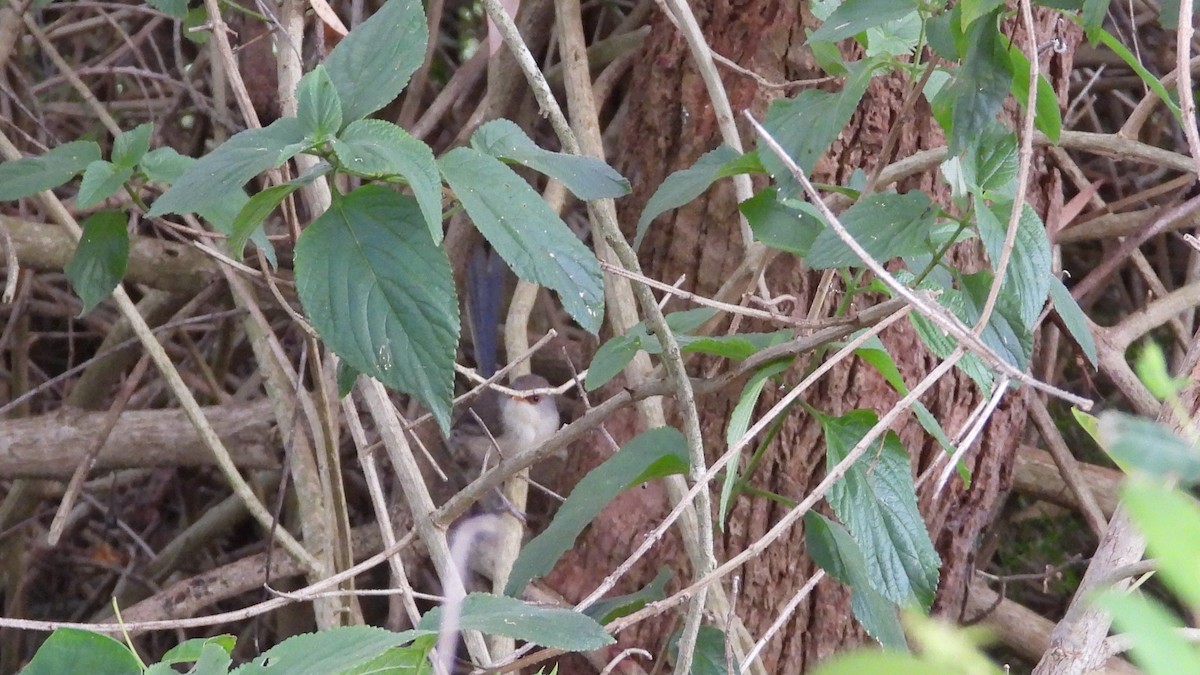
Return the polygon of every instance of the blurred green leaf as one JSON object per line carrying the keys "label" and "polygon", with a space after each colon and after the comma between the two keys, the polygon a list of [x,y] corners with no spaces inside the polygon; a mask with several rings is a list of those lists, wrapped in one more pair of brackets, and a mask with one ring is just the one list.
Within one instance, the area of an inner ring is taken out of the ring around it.
{"label": "blurred green leaf", "polygon": [[1200,448],[1175,434],[1165,426],[1152,420],[1116,411],[1106,411],[1099,416],[1098,431],[1101,446],[1123,470],[1130,473],[1141,472],[1157,478],[1174,478],[1184,485],[1191,485],[1200,482]]}

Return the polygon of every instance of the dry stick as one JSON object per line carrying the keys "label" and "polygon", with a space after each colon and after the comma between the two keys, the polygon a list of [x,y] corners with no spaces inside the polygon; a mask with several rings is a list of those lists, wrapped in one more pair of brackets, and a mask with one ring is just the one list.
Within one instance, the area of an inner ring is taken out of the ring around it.
{"label": "dry stick", "polygon": [[148,366],[148,359],[143,355],[138,361],[107,411],[105,420],[90,449],[78,464],[69,481],[61,502],[49,529],[46,543],[51,547],[56,547],[76,499],[83,487],[83,483],[94,464],[97,457],[109,439],[128,403],[130,398],[140,383]]}
{"label": "dry stick", "polygon": [[793,176],[804,188],[830,227],[838,236],[888,288],[911,304],[927,319],[981,359],[989,366],[1008,377],[1067,401],[1086,411],[1092,409],[1091,401],[1047,384],[1016,368],[1001,358],[955,317],[942,307],[926,297],[922,297],[900,282],[884,268],[882,264],[872,258],[844,227],[803,172],[769,133],[747,112],[746,117],[767,145],[785,164]]}
{"label": "dry stick", "polygon": [[[446,595],[465,593],[462,579],[453,561],[444,531],[433,519],[435,507],[393,406],[382,384],[372,378],[360,377],[356,386],[376,423],[415,524],[418,535],[427,547]],[[470,655],[480,665],[486,667],[491,661],[487,646],[478,631],[468,631],[464,636]]]}
{"label": "dry stick", "polygon": [[[1014,247],[1018,228],[1025,205],[1025,199],[1032,160],[1032,148],[1038,84],[1040,73],[1036,32],[1029,0],[1020,0],[1020,10],[1026,32],[1029,51],[1029,84],[1020,142],[1018,171],[1016,179],[1016,192],[999,261],[995,261],[994,277],[987,297],[973,332],[977,336],[981,335],[992,315],[1004,280]],[[975,208],[987,208],[982,204],[977,204]]]}
{"label": "dry stick", "polygon": [[[121,285],[117,285],[112,294],[119,310],[126,319],[161,373],[169,389],[179,401],[207,447],[212,451],[218,465],[234,491],[241,497],[256,520],[268,531],[272,528],[272,516],[239,473],[223,443],[204,416],[202,410],[163,348]],[[83,233],[78,224],[59,199],[50,190],[40,194],[40,199],[54,220],[58,221],[77,241]],[[276,529],[276,536],[283,547],[309,570],[315,572],[321,568],[320,562],[284,529]],[[0,153],[9,161],[21,158],[21,154],[0,129]]]}
{"label": "dry stick", "polygon": [[1030,397],[1028,404],[1032,419],[1046,443],[1053,459],[1065,483],[1075,497],[1085,520],[1098,538],[1102,537],[1107,525],[1107,521],[1090,488],[1085,481],[1078,463],[1054,423],[1044,402],[1039,397]]}
{"label": "dry stick", "polygon": [[1190,66],[1190,53],[1194,28],[1192,19],[1193,0],[1179,0],[1180,19],[1177,23],[1176,57],[1177,89],[1180,100],[1180,111],[1185,134],[1193,163],[1193,172],[1200,176],[1200,132],[1197,128],[1195,103]]}
{"label": "dry stick", "polygon": [[[636,321],[634,298],[641,307],[648,328],[656,334],[662,346],[661,361],[673,387],[689,455],[689,476],[696,482],[704,472],[706,462],[699,418],[690,381],[685,369],[680,348],[650,288],[615,279],[609,284],[610,310],[609,319],[616,332],[624,334]],[[562,43],[560,47],[564,69],[564,80],[574,122],[582,137],[582,149],[569,127],[563,142],[575,153],[604,158],[604,148],[587,60],[579,0],[558,0],[556,23]],[[686,505],[689,515],[682,520],[680,531],[696,578],[703,576],[716,565],[710,495],[705,487],[694,507]],[[612,199],[589,202],[588,209],[593,221],[594,239],[608,246],[598,245],[601,260],[613,255],[626,269],[640,273],[640,266],[636,255],[620,231]],[[688,612],[679,644],[678,672],[687,672],[706,599],[706,593],[699,593]],[[641,411],[649,426],[662,426],[665,421],[661,400],[642,403]],[[627,368],[631,381],[637,383],[652,372],[647,358],[635,358]],[[671,501],[681,501],[686,484],[682,477],[672,476],[666,482]],[[712,610],[719,616],[727,615],[728,601],[720,589],[713,593]],[[542,74],[535,69],[526,69],[526,76],[553,102]],[[491,0],[484,0],[492,15],[499,5]],[[493,16],[493,21],[512,23],[507,16]],[[739,644],[749,638],[735,629]]]}

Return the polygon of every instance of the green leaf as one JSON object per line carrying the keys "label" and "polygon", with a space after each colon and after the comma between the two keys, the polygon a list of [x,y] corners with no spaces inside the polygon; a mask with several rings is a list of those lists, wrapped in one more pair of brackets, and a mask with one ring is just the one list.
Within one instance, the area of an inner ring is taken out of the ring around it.
{"label": "green leaf", "polygon": [[93,141],[73,141],[58,146],[37,157],[31,157],[0,163],[0,201],[14,200],[55,188],[69,181],[93,162],[101,159],[100,147]]}
{"label": "green leaf", "polygon": [[[1029,299],[1015,297],[1008,282],[1002,285],[993,313],[980,336],[984,342],[1009,363],[1021,370],[1026,369],[1032,356],[1033,346],[1033,334],[1022,316],[1020,303]],[[990,290],[993,276],[988,270],[974,274],[961,276],[963,292],[958,298],[962,301],[960,318],[968,326],[977,325]]]}
{"label": "green leaf", "polygon": [[742,333],[713,336],[679,336],[677,340],[682,351],[689,353],[702,353],[737,360],[743,360],[764,349],[792,340],[795,336],[794,330],[787,329],[768,333]]}
{"label": "green leaf", "polygon": [[471,148],[456,148],[438,160],[441,172],[477,228],[519,277],[554,290],[568,313],[584,329],[593,334],[598,333],[603,317],[603,279],[597,258],[574,234],[558,216],[524,180],[500,161]]}
{"label": "green leaf", "polygon": [[[866,558],[866,565],[874,588],[897,605],[915,600],[926,610],[930,607],[937,587],[939,560],[918,509],[909,458],[898,436],[889,430],[876,448],[854,464],[830,490],[828,499],[839,519],[844,522]],[[836,418],[817,413],[817,417],[823,427],[827,444],[827,465],[831,470],[877,422],[875,412],[860,409]]]}
{"label": "green leaf", "polygon": [[215,646],[227,654],[231,653],[236,643],[236,638],[228,633],[206,638],[194,638],[185,641],[167,651],[159,662],[165,664],[188,663],[198,661],[205,646]]}
{"label": "green leaf", "polygon": [[270,187],[254,195],[241,207],[233,221],[229,235],[228,248],[234,258],[240,260],[246,243],[255,232],[260,230],[262,223],[287,196],[331,171],[332,167],[328,164],[322,163],[306,174],[283,184]]}
{"label": "green leaf", "polygon": [[651,222],[661,214],[686,204],[699,196],[720,177],[721,170],[725,165],[739,157],[738,153],[727,145],[720,145],[715,149],[701,156],[692,167],[675,171],[664,180],[647,202],[637,222],[634,249],[639,248]]}
{"label": "green leaf", "polygon": [[339,162],[349,171],[357,175],[374,178],[402,177],[411,187],[423,214],[434,243],[441,243],[442,237],[441,182],[436,161],[431,149],[425,144],[394,124],[383,120],[370,119],[351,122],[331,144]]}
{"label": "green leaf", "polygon": [[723,165],[718,173],[718,177],[721,178],[744,174],[766,174],[766,170],[763,166],[758,151],[750,151],[744,153]]}
{"label": "green leaf", "polygon": [[105,635],[89,631],[71,628],[58,628],[47,638],[27,666],[21,671],[22,675],[59,675],[77,672],[80,665],[85,663],[88,675],[140,675],[142,669],[137,659],[125,645]]}
{"label": "green leaf", "polygon": [[360,373],[348,365],[345,361],[339,360],[336,374],[336,378],[338,389],[338,395],[339,399],[349,395],[357,381],[357,379]]}
{"label": "green leaf", "polygon": [[[873,336],[854,351],[855,355],[875,368],[895,391],[905,397],[909,391],[902,376],[882,341],[877,336]],[[953,453],[954,444],[945,433],[936,417],[919,401],[913,401],[913,412],[924,429],[948,452]],[[969,472],[962,477],[969,482]],[[967,471],[964,466],[961,471]]]}
{"label": "green leaf", "polygon": [[121,168],[133,168],[138,164],[149,149],[150,141],[154,128],[153,123],[144,123],[131,130],[122,133],[115,138],[112,153],[112,162]]}
{"label": "green leaf", "polygon": [[1132,639],[1131,656],[1147,675],[1172,675],[1189,672],[1200,672],[1200,653],[1180,632],[1181,622],[1159,603],[1141,595],[1131,594],[1111,590],[1098,594],[1096,602],[1113,613],[1113,624]]}
{"label": "green leaf", "polygon": [[860,675],[864,674],[911,675],[927,675],[933,671],[929,662],[913,654],[886,650],[862,650],[843,652],[823,662],[813,671],[811,675]]}
{"label": "green leaf", "polygon": [[427,675],[434,672],[429,662],[430,647],[414,643],[409,646],[391,648],[376,658],[351,669],[340,671],[337,675],[402,675],[411,673],[413,675]]}
{"label": "green leaf", "polygon": [[955,3],[951,9],[931,17],[926,22],[927,40],[934,53],[946,61],[958,61],[965,50],[965,44],[961,21],[962,9],[962,3]]}
{"label": "green leaf", "polygon": [[[700,625],[689,675],[727,675],[731,673],[739,672],[740,666],[735,656],[732,663],[726,663],[726,638],[724,632],[714,626],[706,625]],[[668,638],[668,652],[673,660],[678,661],[678,643],[681,636],[682,629],[678,629]]]}
{"label": "green leaf", "polygon": [[975,21],[967,32],[967,48],[963,63],[952,89],[953,99],[952,125],[949,131],[949,154],[958,154],[964,147],[992,124],[1011,88],[1012,76],[1010,70],[1011,64],[1003,37],[998,30],[998,9],[992,13]]}
{"label": "green leaf", "polygon": [[1102,28],[1111,0],[1084,0],[1081,18],[1087,39],[1094,45]]}
{"label": "green leaf", "polygon": [[625,335],[615,336],[601,345],[594,356],[585,379],[585,386],[588,391],[594,391],[608,382],[623,370],[643,347],[642,343],[644,335],[631,332]]}
{"label": "green leaf", "polygon": [[665,588],[671,577],[671,571],[669,567],[663,566],[659,571],[654,579],[641,589],[634,593],[600,600],[583,610],[584,614],[592,618],[602,625],[638,611],[650,603],[666,597]]}
{"label": "green leaf", "polygon": [[1126,482],[1121,492],[1122,502],[1129,510],[1138,528],[1146,538],[1148,550],[1158,562],[1157,568],[1167,585],[1191,608],[1200,608],[1200,507],[1193,497],[1175,489],[1164,490],[1162,485],[1144,480],[1133,479]]}
{"label": "green leaf", "polygon": [[453,279],[446,253],[430,241],[416,201],[381,186],[367,185],[335,201],[329,210],[303,232],[296,246],[295,259],[297,292],[311,322],[328,346],[348,365],[390,387],[414,395],[429,408],[443,431],[449,433],[453,377],[453,364],[460,326]]}
{"label": "green leaf", "polygon": [[1110,410],[1099,415],[1098,430],[1100,438],[1100,444],[1121,468],[1128,473],[1140,472],[1158,478],[1174,478],[1184,486],[1200,483],[1200,447],[1179,436],[1160,423],[1140,417]]}
{"label": "green leaf", "polygon": [[[1025,203],[1018,220],[1016,235],[1001,293],[1016,301],[1022,328],[1031,331],[1047,300],[1053,276],[1051,269],[1051,246],[1044,226],[1032,207]],[[977,196],[975,201],[978,227],[981,239],[994,269],[1001,257],[1012,207],[1012,202],[983,205],[983,199]]]}
{"label": "green leaf", "polygon": [[[1035,104],[1035,126],[1050,139],[1052,143],[1057,144],[1061,135],[1062,122],[1057,95],[1053,87],[1045,77],[1039,74],[1037,84],[1037,96]],[[1024,111],[1027,105],[1030,62],[1018,46],[1012,45],[1009,49],[1013,79],[1012,94]]]}
{"label": "green leaf", "polygon": [[220,635],[209,638],[197,638],[188,640],[173,648],[166,653],[160,662],[151,666],[145,671],[144,675],[177,675],[178,671],[173,666],[177,664],[195,663],[194,667],[188,671],[189,675],[227,675],[232,664],[231,653],[236,641],[233,635]]}
{"label": "green leaf", "polygon": [[497,119],[483,125],[471,136],[471,146],[484,153],[500,159],[514,161],[560,181],[581,200],[622,197],[630,192],[630,183],[611,167],[598,158],[549,151],[539,147],[514,123],[506,119]]}
{"label": "green leaf", "polygon": [[887,648],[902,650],[907,649],[907,641],[898,616],[897,607],[874,588],[863,551],[842,525],[814,511],[809,511],[805,516],[805,547],[814,562],[829,574],[849,587],[852,592],[852,610],[856,619],[870,635]]}
{"label": "green leaf", "polygon": [[[863,60],[847,65],[847,74],[841,91],[832,93],[808,88],[793,98],[771,101],[763,125],[805,174],[810,174],[819,158],[836,139],[855,111],[879,61]],[[761,149],[760,156],[763,165],[774,178],[785,196],[792,195],[799,186],[783,163],[771,150]]]}
{"label": "green leaf", "polygon": [[[911,313],[909,319],[921,340],[935,356],[945,359],[958,347],[958,342],[919,313]],[[991,392],[994,382],[994,372],[974,354],[968,353],[960,358],[957,368],[968,375],[985,395]],[[938,303],[949,310],[967,325],[972,325],[967,309],[968,304],[962,291],[952,288],[943,288],[937,299]]]}
{"label": "green leaf", "polygon": [[[858,243],[876,260],[885,261],[895,258],[930,252],[928,238],[936,213],[928,197],[921,191],[913,191],[905,194],[879,193],[871,195],[855,203],[841,215],[841,222]],[[816,237],[805,261],[811,269],[825,269],[851,266],[862,267],[862,260],[828,227]]]}
{"label": "green leaf", "polygon": [[181,19],[186,15],[187,11],[188,0],[147,0],[148,4],[174,19]]}
{"label": "green leaf", "polygon": [[131,178],[133,171],[130,167],[119,167],[112,163],[102,160],[98,160],[89,164],[84,172],[77,198],[77,207],[86,209],[103,201],[118,191]]}
{"label": "green leaf", "polygon": [[[793,359],[787,358],[770,362],[755,371],[747,381],[731,414],[729,423],[726,430],[726,444],[732,446],[748,431],[752,415],[768,379],[783,372],[792,365]],[[738,480],[741,460],[739,456],[727,465],[719,501],[718,516],[718,526],[722,532],[730,508],[733,492]]]}
{"label": "green leaf", "polygon": [[65,267],[64,271],[73,288],[83,302],[82,316],[111,294],[124,275],[127,265],[129,250],[129,238],[126,230],[127,218],[123,213],[114,211],[102,211],[91,216],[82,222],[83,234],[71,259]]}
{"label": "green leaf", "polygon": [[523,547],[513,566],[504,594],[515,595],[521,593],[529,582],[548,573],[563,554],[570,549],[581,532],[612,499],[625,490],[652,479],[686,472],[689,465],[686,442],[681,432],[671,427],[660,427],[639,434],[598,467],[592,470],[577,484],[545,530]]}
{"label": "green leaf", "polygon": [[1050,300],[1067,330],[1084,353],[1088,363],[1092,364],[1092,368],[1096,368],[1096,340],[1092,335],[1092,331],[1088,326],[1086,316],[1068,290],[1056,276],[1050,274]]}
{"label": "green leaf", "polygon": [[964,0],[958,4],[961,6],[961,13],[960,24],[961,28],[964,32],[977,20],[986,16],[1004,5],[1004,0]]}
{"label": "green leaf", "polygon": [[230,194],[237,192],[254,176],[279,166],[306,148],[305,130],[296,118],[280,118],[266,128],[245,130],[233,136],[210,153],[191,164],[166,192],[155,201],[147,215],[157,217],[172,213],[187,214],[213,207],[228,199]]}
{"label": "green leaf", "polygon": [[426,631],[414,630],[397,633],[370,626],[343,626],[323,631],[293,636],[233,671],[237,675],[252,675],[274,673],[292,675],[325,675],[342,672],[374,660],[391,648],[407,644]]}
{"label": "green leaf", "polygon": [[824,220],[813,205],[801,200],[779,200],[777,188],[769,187],[739,204],[739,208],[746,217],[756,239],[769,247],[803,256],[807,256],[815,239],[826,227]]}
{"label": "green leaf", "polygon": [[1101,27],[1098,34],[1099,42],[1110,49],[1135,72],[1146,86],[1156,94],[1177,120],[1181,119],[1180,109],[1176,100],[1166,89],[1156,76],[1149,72],[1141,63],[1140,59],[1131,52],[1116,38]]}
{"label": "green leaf", "polygon": [[338,93],[324,65],[320,64],[303,76],[297,86],[297,117],[306,134],[306,138],[310,143],[317,144],[323,143],[334,137],[342,125],[342,109]]}
{"label": "green leaf", "polygon": [[407,84],[411,75],[423,61],[428,38],[428,29],[422,3],[412,0],[387,0],[378,11],[351,31],[334,49],[325,61],[325,67],[337,90],[344,122],[358,120],[383,107],[395,99]]}
{"label": "green leaf", "polygon": [[1157,343],[1149,340],[1143,347],[1135,362],[1135,370],[1139,379],[1158,400],[1164,400],[1174,396],[1184,388],[1188,382],[1186,378],[1171,378],[1164,353]]}
{"label": "green leaf", "polygon": [[917,10],[919,5],[918,0],[845,0],[809,38],[808,42],[832,42],[856,35],[869,28],[875,27],[887,22],[903,18]]}
{"label": "green leaf", "polygon": [[[568,651],[591,651],[616,643],[594,619],[580,612],[565,608],[530,605],[512,597],[477,593],[471,593],[463,600],[459,627],[463,630],[476,630],[493,635],[498,635],[526,641],[546,647]],[[440,624],[442,608],[438,607],[425,614],[418,625],[420,629],[435,630]]]}
{"label": "green leaf", "polygon": [[1013,185],[1018,169],[1018,142],[1015,134],[997,123],[990,126],[976,139],[972,141],[961,159],[962,178],[966,185],[966,191],[990,193],[997,192],[1005,192]]}

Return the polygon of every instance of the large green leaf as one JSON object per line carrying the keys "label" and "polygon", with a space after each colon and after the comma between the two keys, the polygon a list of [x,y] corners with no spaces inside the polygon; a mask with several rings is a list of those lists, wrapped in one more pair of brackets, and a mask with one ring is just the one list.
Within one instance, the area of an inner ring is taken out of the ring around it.
{"label": "large green leaf", "polygon": [[[1122,502],[1129,510],[1139,529],[1146,538],[1148,550],[1158,562],[1158,569],[1167,584],[1189,607],[1200,609],[1200,506],[1193,497],[1179,490],[1164,490],[1160,481],[1134,479],[1126,482],[1121,492]],[[1193,453],[1200,452],[1200,448],[1192,447]]]}
{"label": "large green leaf", "polygon": [[1183,623],[1161,604],[1143,595],[1110,590],[1099,594],[1095,602],[1112,613],[1114,625],[1131,639],[1130,653],[1133,659],[1146,675],[1176,675],[1180,673],[1200,672],[1200,652],[1182,633]]}
{"label": "large green leaf", "polygon": [[248,200],[235,217],[229,231],[228,250],[237,259],[241,259],[246,243],[254,233],[261,232],[262,223],[287,196],[330,172],[332,168],[328,163],[322,162],[305,175],[279,185],[260,191]]}
{"label": "large green leaf", "polygon": [[1158,478],[1171,478],[1186,486],[1200,483],[1200,447],[1174,433],[1163,425],[1152,420],[1112,410],[1103,412],[1099,417],[1098,430],[1102,447],[1124,471],[1131,473],[1139,472]]}
{"label": "large green leaf", "polygon": [[[1017,297],[1008,283],[1002,285],[994,310],[980,336],[982,340],[1002,358],[1020,370],[1025,370],[1028,366],[1033,352],[1033,339],[1032,330],[1023,318],[1021,306],[1027,299]],[[982,270],[976,274],[962,275],[960,279],[963,292],[958,298],[962,303],[960,317],[966,326],[975,326],[981,318],[994,276],[988,270]]]}
{"label": "large green leaf", "polygon": [[897,20],[915,12],[919,5],[918,0],[845,0],[808,39],[809,42],[832,42],[853,36],[869,28],[879,26],[887,22]]}
{"label": "large green leaf", "polygon": [[[921,340],[932,353],[940,358],[947,358],[959,345],[957,340],[920,314],[915,312],[910,314],[909,319]],[[957,368],[968,375],[985,395],[991,392],[994,382],[994,372],[974,353],[967,353],[958,361]],[[947,309],[966,324],[971,325],[968,313],[968,301],[964,299],[964,292],[954,288],[943,288],[937,298],[937,302]]]}
{"label": "large green leaf", "polygon": [[82,171],[91,163],[101,159],[100,147],[93,141],[73,141],[58,146],[37,157],[31,157],[0,163],[0,201],[15,200],[60,186]]}
{"label": "large green leaf", "polygon": [[810,510],[805,516],[805,547],[814,562],[829,574],[849,587],[852,592],[852,607],[855,617],[868,633],[885,647],[900,650],[907,649],[907,641],[899,620],[897,607],[876,590],[862,550],[842,525]]}
{"label": "large green leaf", "polygon": [[630,183],[611,167],[598,158],[549,151],[539,147],[514,123],[506,119],[497,119],[482,125],[471,137],[471,147],[497,158],[514,161],[558,180],[580,199],[587,200],[622,197],[630,191]]}
{"label": "large green leaf", "polygon": [[661,214],[686,204],[700,195],[715,181],[721,177],[721,170],[728,163],[737,159],[739,154],[727,145],[720,145],[715,149],[703,155],[689,168],[676,171],[667,177],[647,202],[637,222],[634,244],[635,249],[639,247],[651,222]]}
{"label": "large green leaf", "polygon": [[998,29],[998,13],[1002,10],[998,9],[972,23],[967,32],[967,47],[964,61],[953,86],[954,99],[952,117],[952,127],[949,131],[949,154],[958,154],[970,140],[976,137],[992,124],[1011,88],[1011,63],[1005,44],[1005,39]]}
{"label": "large green leaf", "polygon": [[524,180],[499,160],[471,148],[456,148],[438,160],[441,172],[477,228],[519,277],[554,290],[567,311],[581,327],[595,335],[602,324],[604,306],[603,279],[597,258],[572,232],[561,219]]}
{"label": "large green leaf", "polygon": [[531,580],[549,573],[563,553],[570,549],[581,532],[612,499],[625,490],[652,479],[686,472],[689,465],[686,443],[682,433],[670,426],[647,430],[627,443],[610,458],[587,474],[575,487],[546,530],[525,545],[514,563],[505,591],[506,595],[519,595]]}
{"label": "large green leaf", "polygon": [[[1051,246],[1043,224],[1031,206],[1024,204],[1018,219],[1016,236],[1001,291],[1018,302],[1020,320],[1025,330],[1031,330],[1047,300],[1053,275],[1051,269]],[[1012,207],[1012,202],[985,205],[983,199],[977,196],[975,200],[978,227],[981,239],[994,269],[1001,257]]]}
{"label": "large green leaf", "polygon": [[401,177],[408,182],[425,218],[430,233],[435,243],[440,243],[442,238],[441,183],[435,158],[430,148],[401,128],[385,120],[370,119],[351,122],[332,144],[339,162],[349,171],[357,175],[375,178]]}
{"label": "large green leaf", "polygon": [[303,76],[297,86],[297,118],[304,129],[309,142],[316,144],[322,143],[330,139],[342,128],[342,110],[337,91],[324,65],[319,63],[313,70]]}
{"label": "large green leaf", "polygon": [[[874,449],[853,465],[829,492],[828,499],[839,519],[845,524],[864,555],[872,586],[895,604],[903,604],[916,600],[927,610],[931,605],[937,585],[940,562],[918,509],[909,458],[898,436],[889,430]],[[816,414],[824,430],[827,446],[827,466],[832,469],[877,422],[875,412],[859,409],[838,417]]]}
{"label": "large green leaf", "polygon": [[86,314],[102,300],[110,295],[125,274],[129,250],[129,240],[126,228],[127,218],[123,213],[112,211],[102,211],[91,216],[82,222],[83,234],[71,259],[63,269],[73,288],[83,302],[81,314]]}
{"label": "large green leaf", "polygon": [[328,675],[332,673],[341,673],[364,663],[372,661],[392,648],[407,644],[426,631],[408,631],[397,633],[370,626],[342,626],[330,630],[293,636],[233,671],[237,675],[279,674],[294,675]]}
{"label": "large green leaf", "polygon": [[185,214],[197,212],[216,206],[243,187],[254,176],[278,166],[305,149],[305,128],[296,118],[280,118],[266,128],[245,130],[235,135],[211,152],[190,165],[168,190],[153,203],[148,215],[154,217],[172,213]]}
{"label": "large green leaf", "polygon": [[[873,60],[863,60],[847,65],[847,72],[842,89],[832,93],[808,88],[792,99],[777,99],[770,104],[763,125],[806,175],[811,173],[818,159],[836,139],[857,108],[878,62]],[[765,150],[759,153],[763,166],[772,175],[786,197],[794,194],[798,186],[781,160],[772,152]]]}
{"label": "large green leaf", "polygon": [[59,628],[51,634],[38,650],[31,661],[21,671],[22,675],[58,675],[77,672],[81,664],[86,664],[87,675],[138,675],[142,672],[139,661],[125,645],[105,635],[75,628]]}
{"label": "large green leaf", "polygon": [[[841,215],[840,220],[851,236],[876,260],[886,261],[892,258],[931,252],[928,238],[936,213],[928,197],[921,191],[913,191],[905,194],[877,193],[858,201]],[[828,227],[815,238],[805,261],[813,270],[863,265],[862,260]]]}
{"label": "large green leaf", "polygon": [[769,187],[739,204],[739,208],[746,217],[756,239],[769,247],[803,256],[807,256],[815,240],[827,226],[813,204],[800,200],[782,200],[778,198],[778,191],[773,187]]}
{"label": "large green leaf", "polygon": [[295,254],[297,292],[311,321],[327,345],[353,368],[393,388],[414,395],[430,409],[444,432],[449,432],[453,378],[453,363],[460,328],[457,300],[447,255],[430,240],[416,201],[383,186],[365,186],[334,201],[332,207],[300,235]]}
{"label": "large green leaf", "polygon": [[[471,593],[463,600],[459,622],[461,630],[471,630],[523,640],[542,646],[569,651],[590,651],[602,648],[615,642],[594,619],[582,613],[566,608],[531,605],[511,597],[477,593]],[[425,614],[418,625],[420,629],[435,630],[440,625],[442,610],[440,606]]]}
{"label": "large green leaf", "polygon": [[325,61],[325,67],[336,88],[341,103],[343,120],[349,122],[361,119],[391,102],[403,90],[412,74],[423,61],[428,37],[427,23],[422,4],[419,0],[387,0],[380,9],[341,40]]}

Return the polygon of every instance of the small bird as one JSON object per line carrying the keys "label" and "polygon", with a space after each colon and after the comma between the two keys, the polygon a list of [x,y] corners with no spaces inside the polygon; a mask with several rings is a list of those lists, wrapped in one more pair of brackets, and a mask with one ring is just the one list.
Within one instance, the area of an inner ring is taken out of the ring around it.
{"label": "small bird", "polygon": [[[527,396],[510,396],[489,388],[454,424],[448,441],[449,447],[458,462],[472,473],[477,473],[485,468],[485,461],[499,453],[500,457],[489,462],[493,466],[501,459],[518,455],[536,449],[558,430],[561,423],[556,399],[552,395],[531,394]],[[524,375],[513,381],[509,388],[520,391],[544,389],[550,386],[546,379],[537,375]]]}

